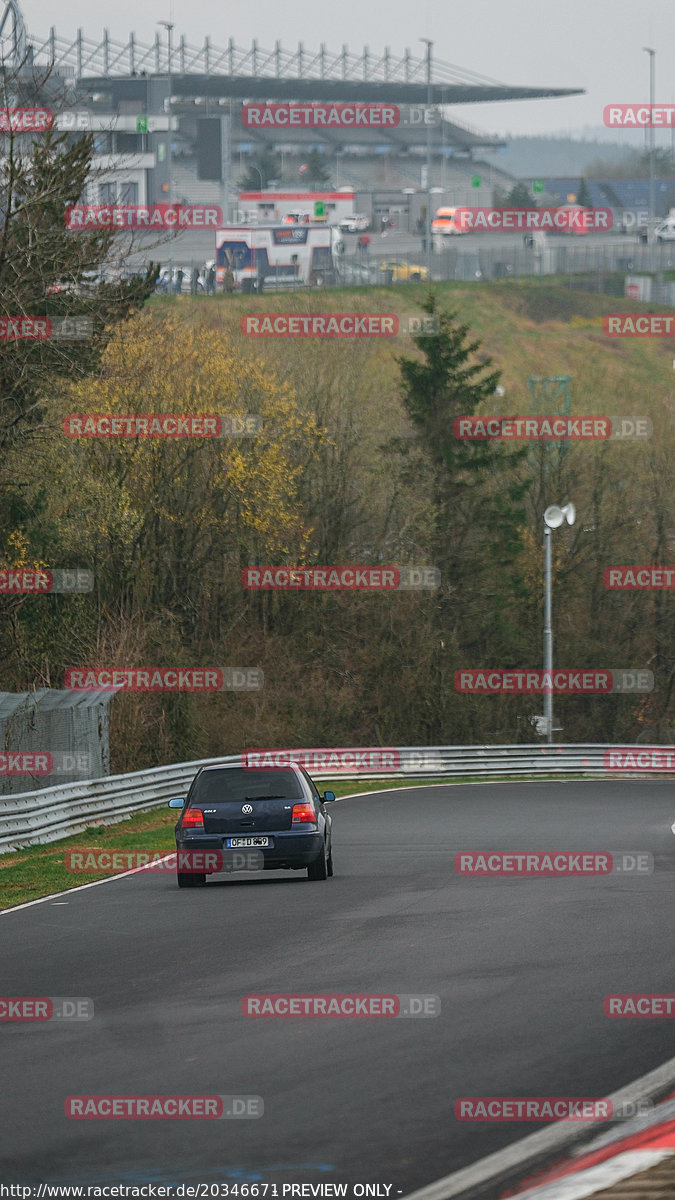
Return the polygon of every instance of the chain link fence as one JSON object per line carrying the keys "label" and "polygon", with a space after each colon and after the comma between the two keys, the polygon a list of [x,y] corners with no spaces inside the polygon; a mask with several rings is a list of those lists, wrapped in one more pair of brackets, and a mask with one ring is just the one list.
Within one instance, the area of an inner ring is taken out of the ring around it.
{"label": "chain link fence", "polygon": [[[489,282],[510,279],[538,279],[574,289],[591,290],[618,297],[625,297],[625,276],[640,273],[652,278],[650,302],[672,305],[675,295],[675,241],[646,243],[631,233],[623,235],[513,236],[492,234],[432,237],[432,249],[428,252],[425,237],[403,229],[381,235],[376,231],[366,235],[367,243],[360,246],[356,235],[344,235],[332,248],[332,264],[314,272],[311,283],[299,269],[295,280],[285,275],[280,283],[271,273],[264,279],[263,293],[275,294],[326,290],[336,287],[400,286],[428,282]],[[162,294],[206,296],[225,292],[222,280],[216,281],[215,261],[208,253],[204,260],[182,256],[177,245],[171,263],[164,259],[156,290]],[[241,284],[236,284],[233,295],[242,295]]]}
{"label": "chain link fence", "polygon": [[0,795],[30,792],[63,784],[108,776],[110,768],[109,737],[109,705],[114,692],[75,693],[71,691],[44,688],[28,693],[0,693]]}

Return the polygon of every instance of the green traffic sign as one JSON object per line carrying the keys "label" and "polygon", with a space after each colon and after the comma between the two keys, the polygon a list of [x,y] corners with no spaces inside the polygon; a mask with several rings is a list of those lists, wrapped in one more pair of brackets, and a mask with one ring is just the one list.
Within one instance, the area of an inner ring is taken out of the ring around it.
{"label": "green traffic sign", "polygon": [[325,205],[323,201],[315,201],[314,206],[314,213],[315,217],[323,217],[325,214]]}
{"label": "green traffic sign", "polygon": [[543,193],[544,189],[544,184],[543,180],[538,179],[533,181],[532,186],[532,190],[534,194],[539,194]]}
{"label": "green traffic sign", "polygon": [[148,133],[148,120],[147,116],[137,116],[136,121],[136,133]]}
{"label": "green traffic sign", "polygon": [[481,187],[482,181],[482,177],[479,175],[472,175],[472,187],[477,188]]}

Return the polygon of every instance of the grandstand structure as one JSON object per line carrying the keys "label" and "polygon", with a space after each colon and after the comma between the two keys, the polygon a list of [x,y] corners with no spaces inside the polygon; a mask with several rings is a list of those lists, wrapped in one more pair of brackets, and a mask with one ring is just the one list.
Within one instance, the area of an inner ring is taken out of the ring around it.
{"label": "grandstand structure", "polygon": [[[302,189],[302,166],[311,149],[323,155],[328,176],[321,186],[358,192],[360,206],[373,214],[407,206],[408,221],[416,216],[432,190],[440,203],[489,203],[491,185],[513,183],[509,174],[481,164],[480,152],[501,148],[503,140],[448,118],[453,105],[524,99],[543,99],[580,94],[583,89],[512,86],[431,57],[431,46],[424,58],[405,53],[339,50],[284,49],[278,41],[270,50],[253,41],[249,49],[236,46],[232,38],[221,48],[206,38],[201,46],[190,45],[184,36],[172,41],[172,27],[157,33],[152,44],[141,43],[132,32],[126,41],[114,41],[106,30],[99,40],[85,38],[81,29],[71,40],[58,35],[54,27],[43,40],[28,35],[17,0],[0,0],[4,7],[0,28],[4,67],[24,75],[28,71],[61,100],[58,126],[71,130],[92,129],[95,139],[100,195],[90,200],[156,203],[167,199],[192,202],[220,202],[228,215],[234,213],[240,181],[262,150],[277,153],[279,165],[275,188]],[[411,118],[394,129],[301,129],[274,131],[245,128],[240,115],[243,103],[257,102],[389,102],[409,115],[415,106],[432,106],[438,117],[431,129]]]}
{"label": "grandstand structure", "polygon": [[[609,207],[622,219],[625,227],[634,228],[646,225],[648,220],[650,187],[648,178],[629,179],[619,178],[596,178],[584,180],[589,204],[598,207]],[[675,207],[675,177],[656,178],[654,188],[654,207],[656,217],[663,217]],[[549,202],[555,204],[567,203],[569,194],[577,192],[580,182],[578,177],[544,178],[545,192]]]}

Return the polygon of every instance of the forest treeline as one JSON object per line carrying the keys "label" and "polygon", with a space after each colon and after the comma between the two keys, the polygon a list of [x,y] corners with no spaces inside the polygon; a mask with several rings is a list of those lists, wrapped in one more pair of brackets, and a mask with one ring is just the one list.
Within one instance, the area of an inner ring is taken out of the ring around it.
{"label": "forest treeline", "polygon": [[[641,695],[556,697],[555,709],[564,742],[673,741],[673,609],[669,592],[612,592],[602,584],[606,566],[673,562],[672,461],[674,399],[672,353],[663,342],[604,338],[600,318],[613,302],[541,281],[527,284],[415,286],[268,297],[153,297],[153,269],[142,279],[92,288],[83,281],[110,254],[110,235],[66,233],[62,208],[79,197],[87,168],[87,138],[73,148],[51,134],[36,152],[31,171],[3,181],[5,221],[0,254],[0,292],[4,314],[78,312],[92,316],[94,333],[85,343],[0,343],[0,566],[82,567],[94,573],[94,591],[80,595],[0,595],[0,691],[62,688],[67,668],[258,666],[266,684],[259,692],[118,694],[111,704],[112,770],[117,771],[265,746],[387,746],[537,741],[529,718],[544,711],[541,695],[481,696],[458,694],[453,679],[460,668],[542,666],[544,508],[573,500],[579,517],[553,534],[554,662],[560,667],[642,668],[654,672],[655,691]],[[568,396],[572,415],[649,416],[654,434],[642,440],[526,444],[458,441],[452,429],[455,416],[558,412]],[[385,338],[245,338],[239,320],[247,310],[427,312],[439,321],[436,336]],[[247,565],[432,565],[440,571],[440,588],[389,592],[246,591],[240,576]],[[71,413],[146,414],[259,414],[262,427],[252,436],[184,440],[65,437],[63,421]],[[66,276],[74,286],[55,293],[52,285]],[[564,387],[540,380],[569,375]]]}

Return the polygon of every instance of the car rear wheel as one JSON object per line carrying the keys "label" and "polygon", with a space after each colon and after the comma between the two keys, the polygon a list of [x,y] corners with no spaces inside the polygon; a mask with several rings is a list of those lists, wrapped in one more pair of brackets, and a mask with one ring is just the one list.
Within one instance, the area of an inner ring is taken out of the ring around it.
{"label": "car rear wheel", "polygon": [[308,879],[314,881],[327,880],[329,873],[324,841],[321,851],[316,860],[307,867]]}
{"label": "car rear wheel", "polygon": [[179,888],[185,888],[205,886],[206,878],[205,873],[177,872],[177,882]]}

